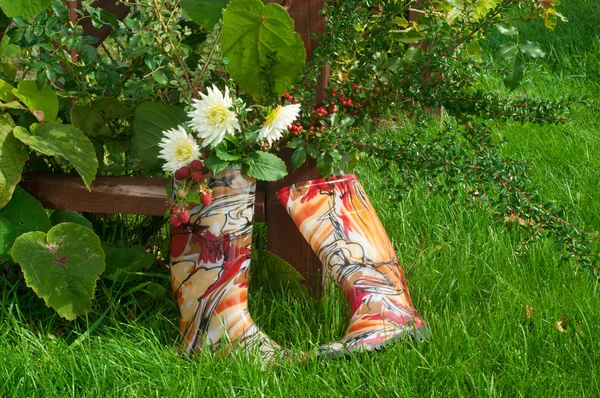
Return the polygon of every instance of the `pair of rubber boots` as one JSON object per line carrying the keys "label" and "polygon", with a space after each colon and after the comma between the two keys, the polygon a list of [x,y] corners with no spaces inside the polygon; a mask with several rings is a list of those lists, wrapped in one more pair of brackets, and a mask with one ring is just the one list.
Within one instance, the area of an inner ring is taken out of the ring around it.
{"label": "pair of rubber boots", "polygon": [[[348,300],[352,314],[347,332],[342,340],[319,348],[319,355],[334,357],[361,350],[372,350],[404,337],[424,338],[427,332],[424,322],[411,301],[403,272],[389,238],[356,176],[347,175],[294,184],[276,193],[278,198],[323,264],[324,274],[329,275],[339,284]],[[186,355],[208,348],[216,349],[257,351],[267,362],[282,354],[282,348],[259,329],[250,316],[247,304],[255,196],[255,180],[244,175],[239,168],[229,168],[209,178],[209,186],[213,192],[213,202],[207,207],[194,203],[188,207],[191,217],[188,223],[174,229],[171,247],[171,271],[173,287],[180,311],[180,326],[182,334],[180,353]]]}

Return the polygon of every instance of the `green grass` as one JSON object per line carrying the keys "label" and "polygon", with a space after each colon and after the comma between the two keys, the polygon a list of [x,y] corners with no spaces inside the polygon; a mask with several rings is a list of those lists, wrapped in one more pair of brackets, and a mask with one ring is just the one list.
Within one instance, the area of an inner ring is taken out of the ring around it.
{"label": "green grass", "polygon": [[[294,298],[282,292],[275,296],[255,292],[250,305],[257,323],[275,339],[296,352],[308,350],[311,354],[305,363],[290,362],[267,367],[240,357],[219,357],[206,353],[190,360],[176,356],[177,323],[175,307],[171,295],[142,307],[129,305],[116,289],[102,288],[93,314],[72,324],[59,319],[32,294],[16,296],[18,286],[0,282],[0,370],[0,396],[28,397],[81,396],[99,397],[310,396],[563,396],[600,396],[600,283],[585,272],[574,273],[574,269],[557,265],[558,254],[551,240],[538,241],[521,258],[513,255],[519,243],[518,232],[493,222],[487,212],[450,206],[444,198],[426,195],[416,190],[407,194],[397,208],[390,207],[383,181],[377,174],[375,161],[364,163],[358,172],[393,241],[406,273],[414,303],[431,328],[431,337],[426,343],[403,342],[376,353],[358,354],[344,360],[317,360],[314,347],[341,336],[347,307],[337,291],[323,301]],[[599,105],[595,101],[588,107],[574,108],[569,123],[559,127],[499,125],[495,131],[499,139],[508,140],[503,149],[505,155],[530,160],[544,199],[567,205],[569,218],[578,219],[591,231],[600,230]],[[553,97],[566,93],[586,94],[593,98],[600,96],[600,5],[594,0],[573,0],[565,12],[571,21],[553,34],[533,26],[523,38],[538,41],[550,52],[548,58],[529,65],[523,90],[539,97]],[[487,75],[481,83],[492,89],[500,88],[501,78]],[[560,319],[567,320],[564,333],[555,327]],[[527,305],[532,309],[532,318],[527,318]]]}

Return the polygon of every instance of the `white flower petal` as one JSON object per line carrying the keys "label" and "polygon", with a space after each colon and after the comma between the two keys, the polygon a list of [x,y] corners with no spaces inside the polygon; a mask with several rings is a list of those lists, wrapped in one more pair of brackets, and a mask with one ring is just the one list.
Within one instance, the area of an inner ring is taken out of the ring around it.
{"label": "white flower petal", "polygon": [[184,166],[188,165],[191,161],[199,158],[200,154],[200,149],[194,138],[181,126],[163,132],[164,137],[161,140],[158,145],[161,149],[157,157],[166,161],[163,166],[163,170],[173,172]]}
{"label": "white flower petal", "polygon": [[266,139],[269,145],[281,138],[283,136],[283,132],[290,124],[296,120],[299,115],[301,104],[291,104],[293,105],[279,106],[268,115],[259,133],[259,139],[261,140]]}
{"label": "white flower petal", "polygon": [[240,129],[239,122],[234,112],[229,109],[232,105],[232,100],[227,86],[225,90],[225,96],[214,84],[211,88],[207,88],[207,95],[201,94],[201,100],[194,100],[193,107],[195,109],[187,114],[192,119],[188,124],[203,140],[202,147],[208,146],[213,147],[219,144],[227,134],[233,134]]}

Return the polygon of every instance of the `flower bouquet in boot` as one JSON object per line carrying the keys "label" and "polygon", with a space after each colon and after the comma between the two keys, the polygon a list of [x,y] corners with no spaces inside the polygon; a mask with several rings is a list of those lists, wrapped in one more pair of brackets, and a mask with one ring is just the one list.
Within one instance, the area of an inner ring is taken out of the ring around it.
{"label": "flower bouquet in boot", "polygon": [[341,287],[348,301],[351,311],[351,317],[347,331],[341,341],[320,347],[320,355],[335,357],[356,351],[377,349],[396,340],[410,336],[422,340],[428,333],[428,329],[412,303],[403,271],[390,241],[374,209],[356,176],[352,174],[298,183],[280,190],[276,195],[323,264],[325,276],[330,275]]}
{"label": "flower bouquet in boot", "polygon": [[223,92],[213,85],[194,102],[187,125],[167,130],[160,144],[160,158],[164,160],[164,170],[174,173],[170,207],[172,231],[171,250],[171,272],[173,289],[180,311],[181,353],[185,355],[208,348],[247,352],[254,350],[268,362],[281,352],[281,348],[256,326],[248,310],[248,280],[251,258],[256,179],[273,180],[284,177],[287,172],[284,162],[268,151],[298,115],[299,104],[281,104],[271,107],[248,107],[226,87]]}

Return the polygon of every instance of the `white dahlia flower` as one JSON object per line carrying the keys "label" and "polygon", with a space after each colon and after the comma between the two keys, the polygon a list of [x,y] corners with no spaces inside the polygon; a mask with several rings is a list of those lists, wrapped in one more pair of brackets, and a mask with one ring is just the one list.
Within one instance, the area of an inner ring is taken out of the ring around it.
{"label": "white dahlia flower", "polygon": [[296,120],[300,112],[300,104],[291,104],[293,105],[279,106],[269,113],[259,133],[259,139],[261,140],[266,139],[270,146],[275,141],[282,137],[282,133],[290,124]]}
{"label": "white dahlia flower", "polygon": [[191,161],[199,158],[200,154],[200,149],[194,138],[181,126],[179,127],[164,131],[164,136],[158,145],[161,149],[158,158],[164,159],[166,162],[163,166],[163,170],[173,172],[184,166],[188,165]]}
{"label": "white dahlia flower", "polygon": [[208,95],[200,94],[202,98],[201,100],[194,99],[193,110],[187,114],[192,119],[188,124],[198,135],[198,137],[203,139],[202,147],[213,147],[219,144],[227,134],[233,134],[236,130],[240,130],[240,126],[235,113],[228,108],[232,108],[232,99],[229,93],[229,89],[226,87],[224,96],[217,87],[213,85],[212,88],[207,88]]}

